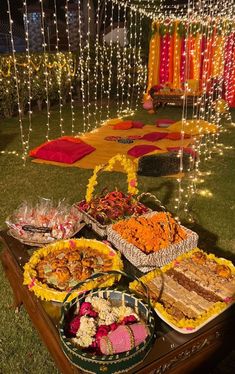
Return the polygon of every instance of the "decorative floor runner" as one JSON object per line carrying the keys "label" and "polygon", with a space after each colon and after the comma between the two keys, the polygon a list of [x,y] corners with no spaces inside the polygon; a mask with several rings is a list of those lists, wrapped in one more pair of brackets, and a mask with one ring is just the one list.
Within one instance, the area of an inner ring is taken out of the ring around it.
{"label": "decorative floor runner", "polygon": [[[151,146],[149,145],[156,146],[152,148],[159,148],[148,154],[156,153],[156,154],[168,152],[167,148],[172,147],[188,147],[191,142],[192,144],[192,139],[175,140],[164,138],[156,141],[149,141],[145,139],[139,139],[140,137],[153,132],[171,133],[170,129],[162,129],[152,125],[146,125],[142,128],[132,128],[125,130],[114,130],[112,125],[106,124],[95,130],[85,134],[80,137],[84,142],[95,148],[95,151],[87,155],[82,159],[71,164],[67,164],[63,163],[38,159],[33,160],[33,162],[43,164],[50,164],[65,167],[77,167],[87,169],[93,169],[97,165],[107,163],[109,159],[118,153],[128,155],[128,151],[135,146],[144,145]],[[123,171],[118,163],[114,167],[114,171]],[[138,158],[127,156],[129,157],[138,164]]]}

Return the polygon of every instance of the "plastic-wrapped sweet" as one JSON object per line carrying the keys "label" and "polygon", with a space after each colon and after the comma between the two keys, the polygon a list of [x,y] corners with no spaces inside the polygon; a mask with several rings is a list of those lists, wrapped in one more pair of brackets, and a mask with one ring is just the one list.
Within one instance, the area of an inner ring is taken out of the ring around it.
{"label": "plastic-wrapped sweet", "polygon": [[13,213],[11,217],[6,220],[6,223],[10,229],[11,234],[19,239],[31,242],[46,243],[52,242],[55,240],[66,239],[71,237],[77,230],[76,230],[81,220],[81,215],[77,209],[69,205],[63,200],[56,204],[56,203],[49,199],[41,198],[35,206],[27,202],[23,202]]}

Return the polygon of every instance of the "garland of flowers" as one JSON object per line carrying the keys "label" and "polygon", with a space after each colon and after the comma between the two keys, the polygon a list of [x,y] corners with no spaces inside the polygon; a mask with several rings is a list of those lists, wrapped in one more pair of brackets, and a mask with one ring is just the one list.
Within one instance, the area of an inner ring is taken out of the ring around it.
{"label": "garland of flowers", "polygon": [[176,31],[180,37],[184,37],[187,33],[187,29],[189,34],[195,36],[198,34],[202,34],[207,31],[211,35],[214,29],[219,36],[223,30],[226,30],[226,34],[228,35],[233,32],[234,25],[234,21],[226,20],[219,21],[219,22],[215,20],[212,24],[207,25],[203,23],[199,22],[192,22],[188,28],[186,21],[180,21],[177,26],[176,21],[171,22],[167,21],[163,22],[155,21],[152,25],[152,38],[158,32],[161,36],[165,36],[167,34],[173,35]]}
{"label": "garland of flowers", "polygon": [[[62,249],[74,248],[74,246],[78,247],[85,247],[89,246],[93,248],[98,252],[110,255],[112,258],[112,270],[122,270],[123,266],[120,255],[105,244],[96,240],[91,240],[82,238],[80,239],[64,240],[47,246],[40,249],[34,252],[29,261],[25,264],[24,269],[24,279],[23,284],[28,286],[29,290],[34,292],[36,296],[40,298],[48,301],[52,300],[54,301],[63,302],[67,294],[67,291],[58,291],[41,282],[37,278],[37,273],[35,269],[36,265],[46,256],[53,251],[58,251]],[[70,301],[80,293],[84,292],[88,290],[93,289],[99,286],[108,287],[112,285],[115,280],[115,276],[110,276],[101,278],[97,280],[91,280],[75,291],[71,294],[67,301]]]}
{"label": "garland of flowers", "polygon": [[[54,69],[57,68],[61,69],[66,68],[70,75],[74,76],[76,72],[77,68],[76,67],[76,58],[73,58],[73,62],[74,66],[73,70],[71,70],[71,64],[68,63],[66,54],[60,53],[64,60],[62,63],[58,61],[55,60],[51,62],[45,63],[45,61],[43,61],[42,57],[38,56],[39,55],[35,56],[32,55],[30,60],[30,64],[35,71],[37,72],[41,69],[43,65],[50,69]],[[14,62],[12,56],[8,56],[7,58],[5,57],[1,57],[0,62],[1,62],[0,73],[3,77],[10,77],[11,75],[11,67],[13,66]],[[24,60],[21,55],[20,58],[16,61],[16,65],[24,68],[28,67],[28,63],[26,62],[20,62],[20,60]],[[49,57],[53,57],[54,59],[54,55],[50,54],[48,54]],[[3,68],[6,68],[6,72],[4,72]],[[35,61],[32,61],[34,57]],[[62,61],[61,57],[59,61]]]}
{"label": "garland of flowers", "polygon": [[117,154],[116,156],[112,157],[106,165],[100,165],[95,167],[92,177],[89,179],[87,187],[86,196],[85,198],[87,202],[91,201],[93,197],[95,187],[98,183],[97,180],[98,174],[101,170],[104,171],[112,171],[115,163],[118,161],[122,166],[126,172],[127,173],[128,191],[131,195],[135,195],[138,193],[137,184],[137,179],[136,174],[135,167],[132,161],[125,156],[126,155]]}
{"label": "garland of flowers", "polygon": [[[221,313],[224,310],[232,303],[232,300],[227,300],[222,302],[220,301],[214,303],[208,310],[201,314],[201,316],[194,320],[192,319],[182,319],[179,321],[177,321],[167,312],[162,304],[158,302],[153,302],[153,305],[156,311],[158,312],[168,321],[179,328],[189,330],[193,330],[200,326],[209,319],[214,316]],[[179,256],[174,260],[170,263],[164,266],[160,269],[156,269],[141,277],[142,282],[147,285],[148,283],[162,272],[164,273],[168,270],[172,268],[179,262],[184,259],[189,258],[196,252],[200,252],[206,254],[207,258],[215,261],[220,265],[227,265],[230,269],[233,275],[235,272],[235,268],[232,262],[223,258],[219,258],[212,254],[207,254],[201,250],[197,248],[192,250]],[[138,288],[139,284],[136,280],[130,284],[130,289],[134,290],[138,292]]]}

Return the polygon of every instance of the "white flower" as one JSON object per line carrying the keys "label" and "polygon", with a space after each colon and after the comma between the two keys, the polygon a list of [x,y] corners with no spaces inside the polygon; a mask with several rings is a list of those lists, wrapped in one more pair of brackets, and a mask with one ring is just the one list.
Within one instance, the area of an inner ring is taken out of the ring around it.
{"label": "white flower", "polygon": [[93,337],[92,337],[87,334],[83,334],[85,335],[82,335],[78,337],[72,339],[74,343],[80,346],[81,347],[88,347],[92,344],[93,340]]}
{"label": "white flower", "polygon": [[95,297],[88,296],[85,300],[86,302],[90,302],[95,311],[97,311],[99,313],[103,311],[110,312],[111,312],[111,307],[112,309],[111,303],[107,300],[99,297],[93,296]]}
{"label": "white flower", "polygon": [[86,316],[82,316],[80,319],[80,326],[76,334],[76,337],[72,339],[74,343],[75,343],[82,347],[88,347],[92,344],[93,338],[96,333],[96,322],[94,318],[90,318]]}
{"label": "white flower", "polygon": [[98,325],[109,325],[117,321],[118,319],[118,318],[115,312],[114,314],[113,311],[103,311],[99,313],[99,316]]}
{"label": "white flower", "polygon": [[139,319],[139,318],[137,314],[136,314],[132,308],[124,305],[121,306],[113,308],[113,314],[114,312],[117,316],[119,320],[122,320],[124,317],[132,315],[135,316],[138,321]]}
{"label": "white flower", "polygon": [[87,334],[91,336],[94,336],[96,332],[96,322],[94,318],[91,318],[86,316],[82,316],[80,319],[80,326],[77,332],[77,336],[84,333],[84,332]]}

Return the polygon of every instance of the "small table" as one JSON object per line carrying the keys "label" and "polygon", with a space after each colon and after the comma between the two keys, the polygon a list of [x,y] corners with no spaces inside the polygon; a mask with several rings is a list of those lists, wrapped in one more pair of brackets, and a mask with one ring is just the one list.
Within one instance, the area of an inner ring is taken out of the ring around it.
{"label": "small table", "polygon": [[[181,334],[175,331],[161,320],[157,318],[157,338],[152,349],[143,362],[127,373],[132,374],[163,374],[161,373],[181,374],[192,373],[193,369],[202,370],[202,372],[216,364],[228,351],[232,349],[231,342],[234,342],[235,328],[235,320],[234,316],[235,306],[233,306],[209,323],[196,333],[190,334]],[[14,293],[14,304],[15,308],[19,308],[23,304],[29,315],[34,325],[48,349],[61,373],[66,374],[77,374],[83,372],[71,364],[63,353],[58,331],[57,328],[60,317],[60,303],[42,301],[35,296],[26,286],[23,286],[23,266],[28,260],[33,251],[30,247],[25,245],[8,235],[6,231],[0,231],[0,239],[3,244],[3,251],[1,254],[1,260],[7,277]],[[135,268],[125,260],[125,270],[129,272],[136,272]],[[94,237],[90,230],[84,229],[81,233],[84,237]]]}
{"label": "small table", "polygon": [[[172,104],[176,106],[183,106],[184,100],[182,95],[166,94],[160,94],[154,93],[156,94],[152,94],[153,103],[153,107],[155,111],[160,105],[164,106],[168,104]],[[197,99],[201,96],[195,95],[188,95],[185,102],[187,106],[192,106],[195,104],[193,103],[197,103]]]}

